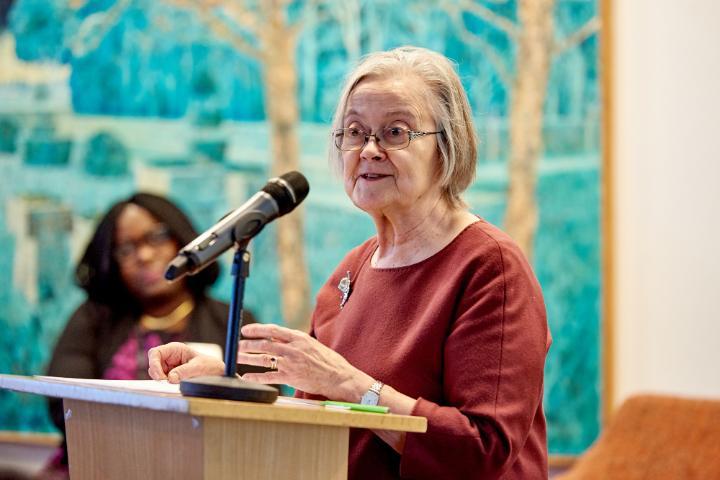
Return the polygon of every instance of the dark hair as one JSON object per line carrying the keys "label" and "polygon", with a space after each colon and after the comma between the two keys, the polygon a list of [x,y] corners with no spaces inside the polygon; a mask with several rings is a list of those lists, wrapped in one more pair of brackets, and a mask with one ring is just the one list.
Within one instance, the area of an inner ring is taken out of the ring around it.
{"label": "dark hair", "polygon": [[[76,269],[75,276],[77,284],[86,291],[90,300],[110,305],[117,308],[129,309],[138,308],[137,302],[127,289],[120,276],[118,265],[113,255],[117,219],[125,207],[132,204],[142,207],[158,220],[167,226],[172,237],[182,246],[193,240],[198,234],[185,214],[175,204],[164,198],[150,193],[136,193],[127,199],[119,202],[112,206],[99,223]],[[213,263],[194,276],[187,277],[186,284],[194,297],[202,296],[206,288],[214,283],[219,273],[219,267]]]}

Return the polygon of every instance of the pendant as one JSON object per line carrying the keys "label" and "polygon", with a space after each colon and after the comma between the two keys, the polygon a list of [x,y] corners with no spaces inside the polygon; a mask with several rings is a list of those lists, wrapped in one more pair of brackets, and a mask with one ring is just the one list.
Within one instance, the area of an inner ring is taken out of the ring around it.
{"label": "pendant", "polygon": [[351,290],[351,282],[350,271],[347,271],[346,276],[341,279],[338,285],[338,288],[342,294],[340,305],[340,309],[342,309],[346,303],[349,297]]}

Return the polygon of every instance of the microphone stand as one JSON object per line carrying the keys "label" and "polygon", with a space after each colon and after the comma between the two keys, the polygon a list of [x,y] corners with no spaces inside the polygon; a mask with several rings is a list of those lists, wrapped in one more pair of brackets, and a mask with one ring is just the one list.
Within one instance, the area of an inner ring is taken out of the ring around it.
{"label": "microphone stand", "polygon": [[226,367],[224,376],[209,376],[197,377],[181,381],[180,390],[183,395],[201,397],[264,403],[273,403],[278,395],[278,390],[273,387],[258,383],[245,381],[236,376],[237,364],[238,342],[240,338],[240,329],[242,322],[245,281],[249,274],[250,254],[247,250],[248,239],[236,245],[231,274],[233,278],[233,285],[227,330],[224,359]]}
{"label": "microphone stand", "polygon": [[246,245],[238,245],[234,256],[231,274],[233,277],[233,288],[232,292],[225,349],[226,377],[236,377],[236,366],[237,362],[232,360],[237,358],[239,334],[242,323],[244,310],[243,309],[245,282],[249,274],[250,254],[246,249]]}

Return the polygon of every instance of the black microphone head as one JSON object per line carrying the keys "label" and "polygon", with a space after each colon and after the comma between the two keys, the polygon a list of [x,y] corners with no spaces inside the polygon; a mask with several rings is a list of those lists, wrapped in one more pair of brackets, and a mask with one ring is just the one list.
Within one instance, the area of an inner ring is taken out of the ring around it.
{"label": "black microphone head", "polygon": [[169,263],[167,267],[164,275],[166,280],[173,281],[183,277],[184,276],[189,273],[192,268],[192,264],[189,258],[185,255],[179,254]]}
{"label": "black microphone head", "polygon": [[278,215],[281,216],[291,211],[304,200],[309,192],[309,184],[304,175],[296,171],[291,171],[280,176],[269,180],[262,190],[272,196],[278,206],[279,210]]}

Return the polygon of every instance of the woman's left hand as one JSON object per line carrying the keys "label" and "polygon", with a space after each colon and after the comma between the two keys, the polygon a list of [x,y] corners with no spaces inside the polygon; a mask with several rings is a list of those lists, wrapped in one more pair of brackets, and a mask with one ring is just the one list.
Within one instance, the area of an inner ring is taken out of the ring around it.
{"label": "woman's left hand", "polygon": [[268,384],[287,384],[304,392],[319,395],[338,400],[357,401],[374,380],[368,375],[354,367],[339,354],[305,333],[271,324],[250,324],[242,327],[242,339],[239,343],[237,363],[260,366],[275,369],[266,373],[247,373],[242,376],[245,380]]}

